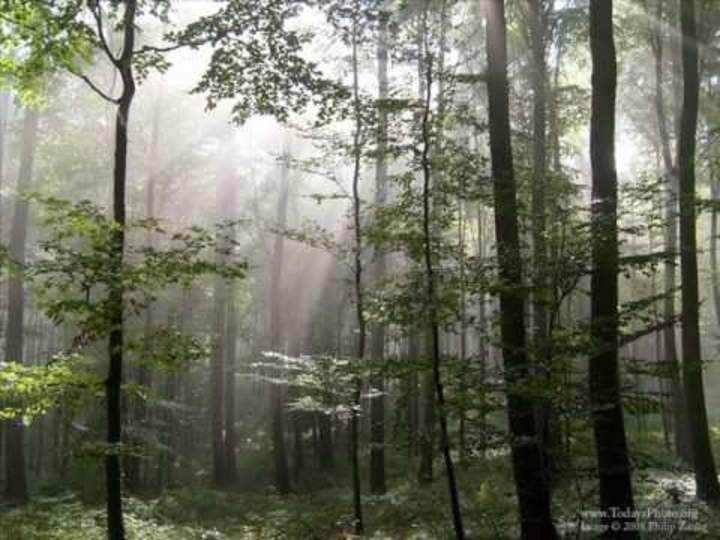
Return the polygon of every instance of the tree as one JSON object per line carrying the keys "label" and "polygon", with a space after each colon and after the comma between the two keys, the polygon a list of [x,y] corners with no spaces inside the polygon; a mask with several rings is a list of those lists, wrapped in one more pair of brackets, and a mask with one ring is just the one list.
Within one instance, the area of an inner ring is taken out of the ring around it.
{"label": "tree", "polygon": [[[281,494],[288,494],[291,489],[285,438],[285,417],[282,387],[274,381],[270,388],[271,423],[273,456],[276,487]],[[269,329],[270,339],[275,347],[281,346],[284,338],[281,306],[282,274],[284,255],[285,240],[282,233],[277,233],[274,241],[270,288],[270,306]],[[276,226],[280,232],[286,228],[289,191],[289,185],[288,156],[284,156],[285,160],[282,164],[276,214]]]}
{"label": "tree", "polygon": [[695,195],[695,160],[699,97],[698,51],[694,0],[681,1],[682,60],[683,74],[683,95],[677,158],[680,195],[680,217],[682,328],[682,351],[683,355],[682,370],[692,457],[698,498],[714,504],[720,503],[720,488],[710,442],[704,393],[700,336]]}
{"label": "tree", "polygon": [[[377,62],[378,95],[377,118],[377,140],[375,178],[375,204],[380,207],[385,204],[387,197],[387,141],[388,121],[384,100],[388,100],[388,33],[389,13],[381,10],[378,16],[378,29],[376,55]],[[377,375],[372,378],[372,385],[376,393],[370,401],[371,437],[370,489],[372,493],[382,494],[386,491],[385,468],[385,398],[384,375],[379,366]],[[381,367],[384,355],[386,328],[384,323],[377,323],[371,326],[371,358]],[[374,280],[380,285],[386,277],[387,269],[387,261],[384,252],[378,252],[374,270]]]}
{"label": "tree", "polygon": [[[432,144],[431,111],[433,80],[433,59],[428,50],[428,32],[423,32],[422,44],[425,72],[424,96],[421,123],[421,146],[420,163],[422,175],[422,219],[423,259],[425,279],[425,296],[428,324],[430,357],[432,364],[432,379],[437,415],[440,431],[440,445],[445,465],[455,537],[459,540],[465,539],[465,533],[448,431],[445,393],[441,371],[440,321],[438,314],[438,305],[434,245],[436,241],[432,220],[435,201],[432,183],[432,165],[431,154]],[[427,8],[423,13],[423,28],[426,29]],[[443,14],[446,5],[443,1]],[[428,429],[435,429],[432,424]]]}
{"label": "tree", "polygon": [[521,519],[521,537],[526,538],[558,538],[551,516],[549,489],[544,475],[534,418],[534,402],[527,394],[531,371],[527,354],[524,321],[524,295],[518,286],[522,281],[522,266],[519,240],[517,207],[509,115],[506,38],[505,5],[503,0],[491,0],[487,7],[487,85],[489,133],[499,275],[502,286],[500,294],[500,329],[507,395],[513,469]]}
{"label": "tree", "polygon": [[[15,262],[20,266],[20,270],[8,282],[8,312],[5,357],[10,361],[22,364],[24,360],[24,331],[25,293],[22,267],[25,263],[27,249],[26,245],[29,215],[29,204],[22,195],[30,189],[36,150],[39,118],[37,110],[27,108],[23,122],[22,151],[18,178],[16,202],[11,226],[9,251]],[[23,418],[19,417],[5,423],[5,496],[8,501],[17,504],[25,504],[28,500]]]}
{"label": "tree", "polygon": [[[660,149],[667,183],[665,206],[666,225],[664,231],[664,246],[668,256],[664,270],[665,297],[663,303],[663,313],[666,321],[675,321],[675,262],[673,258],[677,250],[677,205],[678,199],[677,170],[673,161],[665,109],[663,57],[664,53],[662,29],[663,25],[663,10],[664,0],[656,0],[656,8],[653,17],[652,47],[654,59],[655,83],[654,104]],[[691,461],[685,413],[685,400],[680,375],[680,367],[678,361],[674,325],[667,325],[663,330],[663,347],[666,370],[665,377],[669,378],[670,387],[674,444],[676,453],[687,462]]]}
{"label": "tree", "polygon": [[619,525],[621,532],[616,535],[623,538],[637,538],[637,532],[628,528],[627,523],[634,521],[634,517],[617,518],[612,514],[611,507],[633,512],[634,507],[630,468],[621,401],[618,359],[618,282],[617,179],[614,154],[615,110],[617,71],[613,35],[612,0],[590,0],[590,43],[593,70],[592,79],[592,111],[590,141],[592,172],[592,262],[591,289],[591,334],[597,349],[591,356],[589,365],[590,395],[600,489],[600,507],[606,513],[602,522],[614,532]]}
{"label": "tree", "polygon": [[[353,288],[357,329],[355,356],[357,362],[362,363],[365,358],[367,335],[367,323],[365,311],[365,300],[363,278],[364,267],[363,260],[363,232],[361,226],[362,214],[360,188],[361,161],[363,148],[363,124],[359,84],[358,55],[358,45],[361,15],[359,1],[355,0],[353,5],[351,34],[353,117],[354,123],[352,149],[352,211],[353,233]],[[362,381],[358,375],[354,382],[353,401],[351,415],[350,435],[354,521],[355,534],[364,534],[359,464],[359,418]]]}

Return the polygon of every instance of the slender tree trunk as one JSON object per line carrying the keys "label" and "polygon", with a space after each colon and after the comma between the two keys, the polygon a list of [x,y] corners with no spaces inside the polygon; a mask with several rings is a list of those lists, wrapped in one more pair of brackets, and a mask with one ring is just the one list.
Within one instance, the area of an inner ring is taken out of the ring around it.
{"label": "slender tree trunk", "polygon": [[107,404],[107,442],[110,448],[106,455],[106,474],[108,533],[109,540],[124,540],[125,534],[123,519],[122,492],[122,476],[120,454],[122,435],[122,398],[124,330],[123,288],[121,276],[123,264],[125,240],[127,163],[129,113],[135,92],[132,59],[134,50],[135,30],[136,0],[126,0],[123,18],[123,49],[116,65],[122,79],[122,94],[118,102],[116,117],[113,188],[113,219],[117,226],[113,236],[113,254],[110,266],[114,276],[109,287],[109,303],[112,308],[110,315],[111,328],[108,345],[109,365],[106,382]]}
{"label": "slender tree trunk", "polygon": [[334,468],[334,457],[332,435],[332,420],[330,414],[323,412],[318,413],[319,457],[319,463],[321,468],[326,470]]}
{"label": "slender tree trunk", "polygon": [[590,147],[592,168],[592,226],[591,335],[598,349],[589,360],[590,394],[600,487],[600,507],[607,513],[602,522],[614,531],[619,528],[616,538],[637,538],[637,533],[625,529],[635,518],[617,518],[612,515],[612,508],[633,511],[634,505],[628,452],[621,401],[618,359],[618,280],[617,177],[615,167],[614,147],[617,70],[613,35],[613,0],[590,0],[590,42],[593,69],[592,82],[592,109]]}
{"label": "slender tree trunk", "polygon": [[[384,357],[386,327],[382,322],[371,326],[371,357],[377,367],[371,383],[375,393],[370,402],[371,437],[370,466],[370,491],[375,494],[386,493],[385,464],[385,388],[382,364]],[[377,56],[378,102],[377,153],[375,174],[376,204],[381,209],[387,200],[387,115],[384,102],[388,97],[388,27],[389,13],[382,11],[379,16],[378,26]],[[387,263],[384,253],[378,253],[374,271],[376,284],[382,284],[387,272]]]}
{"label": "slender tree trunk", "polygon": [[[4,187],[5,171],[5,156],[6,138],[10,106],[9,93],[6,91],[0,91],[0,193]],[[5,218],[4,197],[0,194],[0,240],[4,240],[3,236],[4,230],[4,222]]]}
{"label": "slender tree trunk", "polygon": [[[425,53],[425,90],[423,114],[421,124],[421,133],[422,143],[421,162],[423,183],[422,192],[423,257],[424,261],[427,311],[430,331],[429,355],[432,363],[432,380],[434,388],[440,432],[440,444],[446,471],[454,531],[457,539],[462,540],[465,536],[460,503],[450,445],[448,430],[446,405],[441,370],[440,330],[437,309],[434,243],[432,217],[433,197],[431,181],[432,172],[431,155],[431,129],[430,122],[433,74],[432,62],[427,53],[427,32],[423,33],[423,46]],[[427,19],[427,9],[423,14],[423,18]],[[443,12],[445,8],[445,2],[443,2]],[[427,26],[424,21],[423,28]]]}
{"label": "slender tree trunk", "polygon": [[[664,267],[664,281],[665,297],[663,301],[663,315],[666,321],[675,320],[675,254],[677,250],[677,175],[672,156],[669,131],[667,127],[663,81],[664,77],[662,24],[664,0],[656,0],[656,7],[653,17],[652,47],[654,59],[655,81],[654,107],[658,129],[658,137],[667,184],[665,206],[665,216],[664,241],[667,257]],[[665,325],[662,333],[665,368],[662,375],[668,379],[671,398],[672,423],[675,453],[688,464],[691,460],[685,412],[685,400],[680,375],[675,334],[675,325]]]}
{"label": "slender tree trunk", "polygon": [[458,257],[459,261],[458,268],[460,283],[459,314],[460,319],[459,338],[459,382],[458,395],[460,403],[459,408],[459,429],[458,440],[460,465],[465,465],[467,461],[466,424],[466,409],[465,402],[467,398],[467,386],[465,382],[467,375],[467,298],[466,283],[467,279],[466,270],[466,220],[464,203],[465,191],[465,186],[463,181],[460,188],[460,196],[458,202]]}
{"label": "slender tree trunk", "polygon": [[[224,398],[224,466],[226,478],[225,484],[234,484],[237,480],[238,476],[236,456],[237,439],[236,418],[236,400],[237,338],[238,325],[236,289],[234,282],[230,282],[226,287],[227,296],[226,301],[225,356],[224,374],[225,385]],[[232,195],[228,198],[235,203],[235,178],[230,180],[233,182]],[[236,228],[234,225],[231,234],[233,242],[235,240]]]}
{"label": "slender tree trunk", "polygon": [[678,171],[680,190],[680,218],[682,326],[683,378],[692,455],[698,498],[716,504],[720,502],[720,490],[709,435],[703,382],[699,311],[695,193],[695,162],[699,93],[698,52],[694,0],[683,0],[681,4],[682,54],[683,78],[683,101],[678,149]]}
{"label": "slender tree trunk", "polygon": [[[361,227],[361,202],[359,188],[362,146],[362,123],[358,76],[358,49],[360,5],[355,0],[354,7],[352,31],[353,110],[355,123],[353,137],[353,174],[352,189],[354,238],[353,255],[353,272],[357,330],[356,361],[362,364],[365,355],[367,328],[364,310],[363,273],[363,233]],[[363,534],[364,530],[359,465],[359,417],[361,386],[362,382],[360,375],[356,374],[355,387],[353,393],[353,407],[350,423],[350,447],[354,517],[354,529],[356,534]]]}
{"label": "slender tree trunk", "polygon": [[711,185],[713,207],[711,213],[711,227],[709,243],[710,259],[712,282],[713,302],[718,326],[720,326],[720,270],[718,266],[717,246],[718,226],[718,213],[717,205],[720,204],[720,184],[716,178],[711,178]]}
{"label": "slender tree trunk", "polygon": [[[426,328],[424,334],[424,346],[420,348],[422,352],[422,362],[423,368],[419,376],[418,413],[418,448],[419,454],[418,483],[425,484],[432,482],[434,474],[433,467],[435,455],[435,401],[433,376],[431,366],[427,363],[430,356],[432,338],[430,329]],[[424,47],[425,40],[428,33],[428,22],[429,0],[423,0],[419,31],[416,38],[418,81],[418,100],[424,100],[427,93],[427,52]],[[418,117],[417,122],[422,120]]]}
{"label": "slender tree trunk", "polygon": [[[532,240],[533,250],[533,300],[534,346],[537,356],[536,372],[551,388],[552,366],[549,327],[548,306],[551,300],[547,276],[547,264],[548,254],[546,238],[547,136],[547,68],[546,57],[547,27],[546,0],[529,0],[530,22],[530,33],[533,62],[532,78],[533,102]],[[537,409],[537,428],[540,439],[543,466],[549,483],[554,469],[554,459],[557,446],[554,435],[555,427],[551,425],[553,417],[552,396],[547,396],[542,398]]]}
{"label": "slender tree trunk", "polygon": [[[477,326],[479,330],[478,341],[478,356],[480,380],[483,386],[480,390],[480,417],[481,423],[480,446],[483,457],[485,456],[488,444],[486,424],[487,420],[487,395],[488,349],[486,340],[489,333],[487,318],[487,300],[485,291],[481,291],[478,300],[478,313]],[[485,260],[484,236],[485,232],[483,209],[480,208],[477,215],[477,240],[478,260],[481,266]],[[482,265],[478,270],[482,272]]]}
{"label": "slender tree trunk", "polygon": [[509,115],[509,91],[507,68],[505,6],[503,0],[490,0],[487,10],[487,79],[489,132],[495,213],[495,222],[500,278],[505,285],[500,293],[500,322],[507,395],[513,469],[519,504],[522,538],[558,538],[552,519],[549,489],[544,477],[541,456],[534,418],[534,403],[527,395],[527,385],[531,378],[530,362],[527,356],[524,320],[525,295],[517,286],[522,283],[522,264],[519,239],[518,218]]}
{"label": "slender tree trunk", "polygon": [[[417,369],[410,369],[406,376],[407,409],[408,421],[408,458],[417,457],[419,449],[420,413],[418,390],[418,374]],[[421,357],[421,348],[419,342],[419,338],[416,333],[412,333],[408,338],[408,357],[411,362],[419,363]]]}
{"label": "slender tree trunk", "polygon": [[[227,480],[225,461],[224,408],[226,339],[227,335],[227,282],[218,275],[215,279],[213,295],[213,329],[214,337],[210,371],[210,412],[212,456],[212,478],[214,486],[223,486]],[[225,201],[229,198],[225,184],[229,180],[225,177],[224,170],[217,179],[216,192],[217,197],[216,206],[219,220],[227,218]],[[217,254],[218,263],[222,262],[223,255]],[[221,242],[221,232],[216,235],[217,242]]]}
{"label": "slender tree trunk", "polygon": [[[285,417],[283,393],[282,387],[278,384],[272,383],[270,387],[271,426],[276,489],[282,494],[288,494],[291,490],[290,480],[285,439]],[[270,337],[272,345],[278,348],[282,348],[283,331],[282,326],[281,298],[282,276],[284,256],[284,238],[282,234],[277,234],[274,242],[270,289]],[[277,227],[281,230],[286,227],[289,192],[289,156],[284,156],[281,172],[280,184],[277,212]],[[284,374],[277,374],[281,378]]]}
{"label": "slender tree trunk", "polygon": [[[0,91],[0,242],[4,242],[5,204],[4,198],[2,192],[5,180],[5,144],[8,123],[10,100],[8,91]],[[0,422],[0,463],[5,463],[5,422]],[[4,321],[0,319],[0,337],[6,330]],[[4,309],[4,304],[2,295],[0,293],[0,314]],[[0,483],[3,483],[4,478],[0,477]]]}
{"label": "slender tree trunk", "polygon": [[[5,498],[12,504],[25,504],[28,500],[24,438],[24,426],[22,418],[16,418],[5,423]],[[23,363],[24,336],[23,323],[25,306],[24,297],[24,281],[21,273],[11,277],[8,282],[8,311],[6,337],[6,361]],[[26,192],[31,188],[39,119],[37,111],[28,108],[25,114],[22,139],[22,151],[17,188],[18,194]],[[29,207],[28,202],[17,196],[11,227],[9,253],[20,266],[25,263]]]}

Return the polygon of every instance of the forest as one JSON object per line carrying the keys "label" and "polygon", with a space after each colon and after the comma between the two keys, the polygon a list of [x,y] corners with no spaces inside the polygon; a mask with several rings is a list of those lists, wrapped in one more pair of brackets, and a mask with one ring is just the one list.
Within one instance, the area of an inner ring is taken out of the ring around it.
{"label": "forest", "polygon": [[720,369],[720,0],[0,0],[0,540],[467,539],[720,539]]}

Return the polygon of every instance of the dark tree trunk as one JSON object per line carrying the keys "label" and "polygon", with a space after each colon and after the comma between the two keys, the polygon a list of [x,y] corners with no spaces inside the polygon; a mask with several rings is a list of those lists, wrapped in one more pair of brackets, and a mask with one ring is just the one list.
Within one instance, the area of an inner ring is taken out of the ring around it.
{"label": "dark tree trunk", "polygon": [[601,509],[609,514],[602,521],[613,530],[620,526],[619,538],[637,538],[637,532],[625,531],[625,526],[635,518],[613,518],[610,508],[633,511],[634,505],[630,469],[621,400],[618,359],[618,268],[617,189],[614,149],[617,71],[612,22],[613,5],[611,0],[590,0],[590,42],[593,69],[592,82],[592,109],[590,147],[592,168],[592,229],[591,334],[597,350],[590,359],[589,373],[591,406],[599,475]]}
{"label": "dark tree trunk", "polygon": [[[376,366],[371,384],[375,393],[370,401],[370,420],[371,424],[370,443],[370,491],[375,494],[382,494],[386,492],[385,464],[385,388],[382,364],[384,356],[386,328],[382,322],[371,326],[371,357]],[[388,25],[389,15],[386,11],[379,14],[377,47],[378,107],[377,150],[375,178],[376,204],[381,209],[385,203],[387,195],[387,114],[384,108],[384,102],[388,97]],[[374,277],[377,284],[381,285],[386,276],[387,259],[383,253],[378,253]]]}
{"label": "dark tree trunk", "polygon": [[[22,418],[16,418],[5,423],[5,499],[12,504],[25,504],[28,500],[24,443],[24,427]],[[24,310],[24,281],[21,273],[11,277],[8,282],[8,311],[6,337],[6,361],[23,363],[24,332],[23,328]],[[22,152],[17,187],[18,195],[31,189],[39,119],[37,111],[28,108],[25,114],[22,139]],[[21,265],[25,263],[29,208],[28,202],[17,197],[11,226],[9,251],[14,260]]]}
{"label": "dark tree trunk", "polygon": [[318,413],[319,457],[319,464],[321,468],[326,470],[334,468],[334,456],[332,436],[332,419],[330,415],[324,412]]}
{"label": "dark tree trunk", "polygon": [[[423,368],[419,376],[418,411],[418,435],[417,440],[419,457],[418,482],[424,485],[433,481],[433,464],[435,456],[435,401],[433,376],[431,366],[428,362],[432,345],[431,329],[426,328],[424,334],[424,347],[419,348],[422,352],[421,361]],[[416,39],[418,82],[418,100],[425,102],[427,91],[427,66],[428,58],[426,57],[425,40],[428,33],[428,20],[429,0],[423,0],[419,32]],[[421,116],[417,121],[422,121]]]}
{"label": "dark tree trunk", "polygon": [[122,438],[122,398],[124,329],[123,288],[120,276],[122,271],[125,241],[127,163],[129,113],[135,92],[135,83],[132,64],[135,38],[135,20],[137,4],[136,0],[126,0],[123,18],[123,46],[121,57],[114,62],[122,79],[122,93],[118,103],[116,118],[113,184],[113,220],[118,226],[113,237],[113,255],[111,263],[111,271],[114,275],[109,287],[110,323],[111,327],[108,346],[109,364],[106,382],[107,406],[107,441],[109,448],[105,460],[106,472],[108,540],[124,540],[125,534],[123,519],[122,492],[122,475],[120,453]]}
{"label": "dark tree trunk", "polygon": [[[465,539],[465,533],[448,432],[445,396],[441,370],[440,328],[438,315],[435,268],[434,240],[432,217],[433,197],[431,153],[431,106],[433,75],[433,66],[427,55],[427,33],[423,32],[422,40],[425,62],[423,108],[421,123],[421,138],[422,202],[423,259],[425,275],[425,299],[428,318],[429,334],[428,350],[432,366],[432,386],[434,390],[440,431],[440,446],[444,461],[455,537],[459,540]],[[426,429],[434,429],[435,417],[430,420],[426,417],[425,422]],[[423,29],[427,31],[427,8],[423,13]],[[444,19],[446,3],[442,2],[442,7]],[[426,400],[431,401],[433,397],[429,394]]]}
{"label": "dark tree trunk", "polygon": [[432,370],[428,363],[432,345],[432,336],[426,333],[425,337],[426,345],[423,350],[422,360],[424,365],[420,383],[420,400],[421,410],[419,410],[419,431],[418,435],[419,457],[418,482],[422,484],[432,483],[434,474],[435,442],[436,417],[435,404],[436,400]]}
{"label": "dark tree trunk", "polygon": [[518,287],[523,281],[518,225],[518,218],[509,115],[509,91],[507,68],[505,6],[503,0],[488,1],[487,16],[487,78],[489,131],[495,213],[495,223],[500,279],[505,285],[500,293],[500,320],[503,357],[507,391],[509,425],[512,439],[511,446],[513,469],[519,505],[522,538],[558,538],[552,519],[548,486],[544,476],[541,456],[534,418],[534,403],[527,395],[527,387],[531,378],[530,362],[527,356],[524,320],[525,295]]}
{"label": "dark tree trunk", "polygon": [[678,173],[680,192],[680,218],[682,326],[682,349],[683,357],[682,368],[690,442],[698,498],[714,504],[720,502],[720,490],[709,435],[703,382],[699,310],[695,193],[695,163],[699,92],[698,53],[694,0],[682,0],[681,5],[682,54],[683,78],[683,96],[678,147]]}
{"label": "dark tree trunk", "polygon": [[[355,356],[357,362],[362,363],[365,357],[367,327],[364,310],[363,271],[363,233],[361,227],[362,212],[359,186],[362,148],[361,137],[362,123],[358,76],[358,50],[360,8],[359,2],[355,0],[352,27],[352,62],[353,84],[353,112],[355,124],[353,135],[353,171],[352,192],[354,241],[353,250],[353,277],[357,331],[357,338]],[[359,414],[362,379],[359,374],[355,376],[351,417],[350,422],[350,457],[352,473],[352,484],[354,520],[354,532],[360,536],[364,531],[359,464]]]}

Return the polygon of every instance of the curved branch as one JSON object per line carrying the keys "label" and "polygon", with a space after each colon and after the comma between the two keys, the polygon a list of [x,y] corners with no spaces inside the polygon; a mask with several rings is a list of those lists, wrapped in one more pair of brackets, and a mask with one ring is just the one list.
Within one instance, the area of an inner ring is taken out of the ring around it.
{"label": "curved branch", "polygon": [[103,21],[101,7],[99,2],[90,5],[90,9],[96,24],[97,34],[101,48],[111,62],[117,67],[119,60],[112,52],[106,39],[103,27]]}
{"label": "curved branch", "polygon": [[105,100],[112,103],[117,104],[119,103],[119,98],[114,98],[107,93],[100,89],[90,78],[83,74],[73,69],[70,69],[69,72],[76,77],[82,80],[92,90],[98,95]]}

